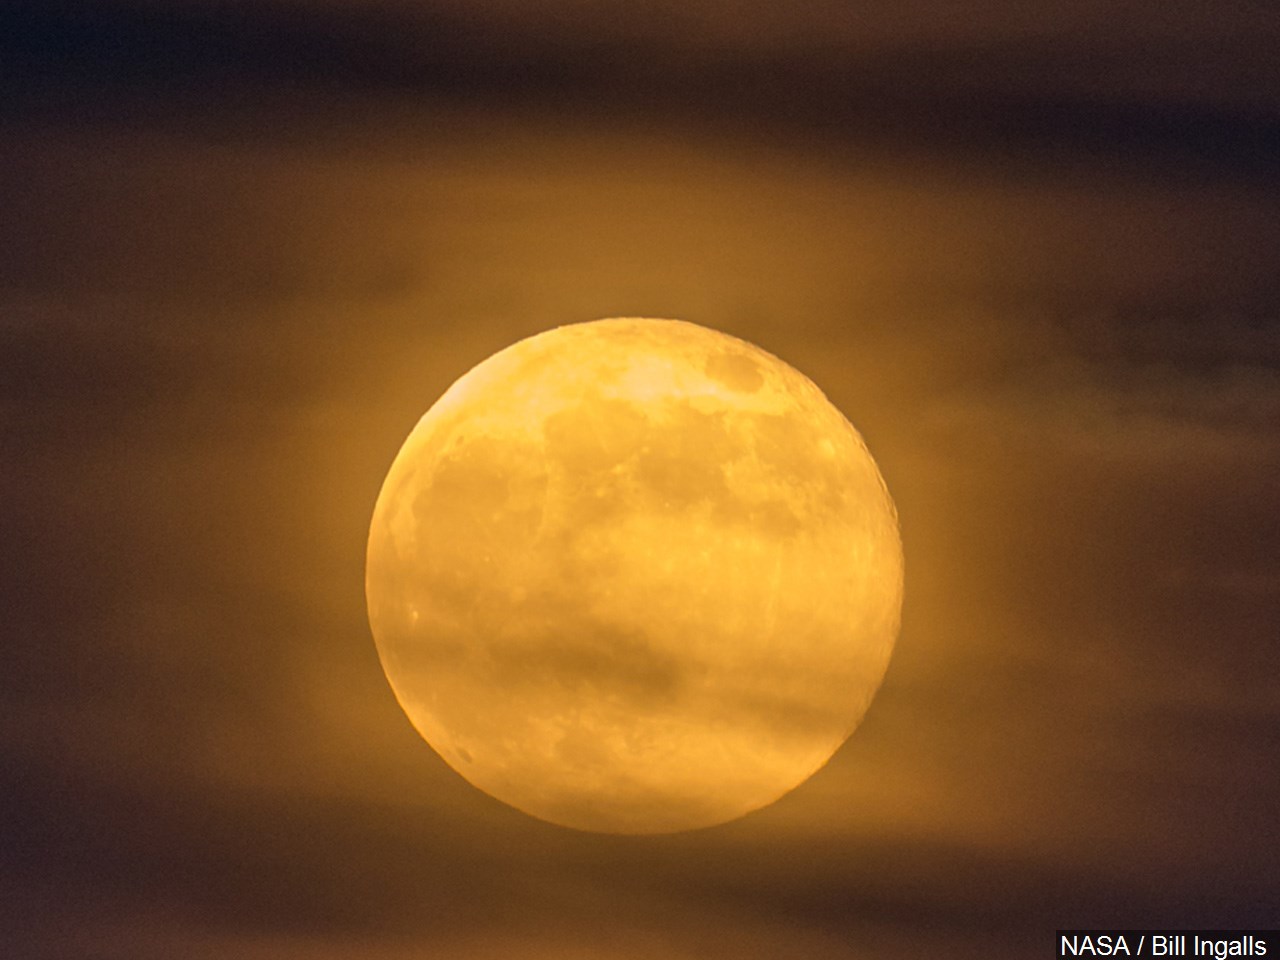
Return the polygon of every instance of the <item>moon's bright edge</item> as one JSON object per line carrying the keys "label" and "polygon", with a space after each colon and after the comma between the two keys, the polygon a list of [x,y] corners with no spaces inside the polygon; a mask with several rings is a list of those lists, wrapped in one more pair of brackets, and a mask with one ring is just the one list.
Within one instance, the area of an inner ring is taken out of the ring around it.
{"label": "moon's bright edge", "polygon": [[903,564],[896,512],[881,476],[857,431],[808,379],[772,355],[739,339],[678,320],[612,319],[558,328],[526,339],[490,357],[458,380],[422,418],[394,460],[376,503],[368,541],[366,588],[370,621],[387,678],[412,724],[451,767],[479,789],[537,818],[580,829],[624,833],[672,832],[722,823],[773,802],[817,771],[857,726],[884,674],[900,622]]}

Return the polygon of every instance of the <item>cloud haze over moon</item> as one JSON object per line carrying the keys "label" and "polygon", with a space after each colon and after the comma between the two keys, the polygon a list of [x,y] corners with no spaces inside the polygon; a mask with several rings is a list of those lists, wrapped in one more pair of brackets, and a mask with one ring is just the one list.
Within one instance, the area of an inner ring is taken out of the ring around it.
{"label": "cloud haze over moon", "polygon": [[510,345],[466,373],[436,401],[407,438],[381,487],[370,528],[366,582],[369,618],[388,679],[411,722],[451,767],[477,787],[533,816],[580,829],[629,834],[666,833],[718,825],[772,803],[823,766],[860,721],[884,675],[900,620],[903,572],[896,511],[874,462],[856,431],[804,375],[751,344],[682,320],[615,318],[563,326]]}

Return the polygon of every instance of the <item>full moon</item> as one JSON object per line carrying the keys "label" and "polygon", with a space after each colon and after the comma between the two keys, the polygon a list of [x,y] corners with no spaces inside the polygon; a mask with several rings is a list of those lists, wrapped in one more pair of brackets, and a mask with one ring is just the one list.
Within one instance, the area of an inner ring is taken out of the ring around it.
{"label": "full moon", "polygon": [[505,348],[464,375],[426,412],[398,452],[377,499],[368,540],[366,586],[369,618],[386,677],[411,723],[449,766],[480,790],[534,817],[581,830],[630,834],[677,832],[723,823],[772,803],[821,768],[858,725],[885,673],[899,626],[904,565],[896,513],[880,472],[856,430],[811,381],[781,360],[742,340],[680,320],[610,319],[552,329]]}

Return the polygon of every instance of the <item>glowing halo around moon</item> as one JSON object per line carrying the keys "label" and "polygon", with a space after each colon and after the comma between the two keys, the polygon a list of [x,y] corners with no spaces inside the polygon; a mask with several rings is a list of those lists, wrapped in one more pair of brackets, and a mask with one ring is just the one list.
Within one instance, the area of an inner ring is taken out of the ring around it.
{"label": "glowing halo around moon", "polygon": [[425,414],[399,451],[377,499],[368,540],[366,588],[370,623],[389,683],[412,724],[449,765],[478,789],[537,818],[582,830],[637,834],[673,832],[723,823],[771,803],[819,770],[857,726],[886,670],[899,624],[903,564],[896,512],[876,465],[855,429],[809,380],[777,358],[744,341],[679,320],[611,319],[562,327],[519,341],[465,373]]}

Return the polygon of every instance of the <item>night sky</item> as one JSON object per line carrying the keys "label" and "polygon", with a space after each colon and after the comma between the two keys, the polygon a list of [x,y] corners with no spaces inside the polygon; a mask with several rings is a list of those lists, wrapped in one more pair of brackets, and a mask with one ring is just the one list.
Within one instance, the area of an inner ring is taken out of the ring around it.
{"label": "night sky", "polygon": [[[1280,27],[1280,12],[1267,0],[850,3],[323,0],[31,3],[0,5],[0,947],[13,958],[605,959],[1050,957],[1056,927],[1280,927]],[[862,726],[822,771],[776,804],[725,826],[659,838],[590,835],[535,821],[468,786],[414,732],[385,681],[364,612],[365,541],[375,498],[400,442],[452,380],[511,341],[558,325],[609,316],[679,317],[748,339],[807,373],[862,432],[897,502],[907,565],[902,631],[887,677]]]}

